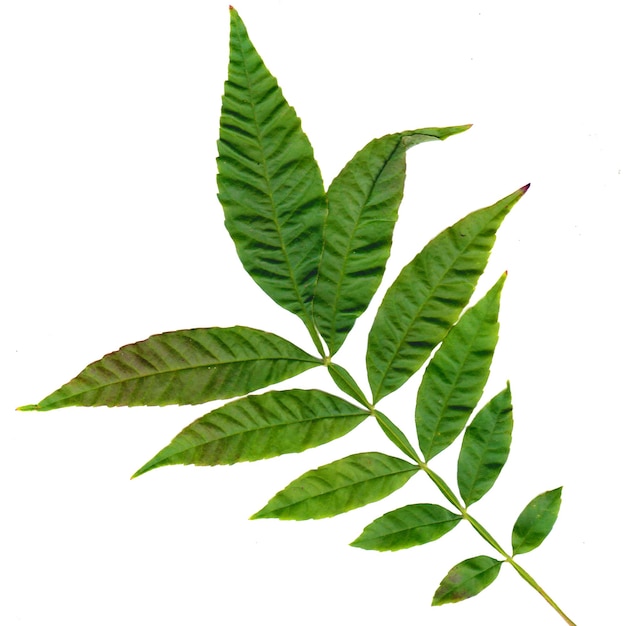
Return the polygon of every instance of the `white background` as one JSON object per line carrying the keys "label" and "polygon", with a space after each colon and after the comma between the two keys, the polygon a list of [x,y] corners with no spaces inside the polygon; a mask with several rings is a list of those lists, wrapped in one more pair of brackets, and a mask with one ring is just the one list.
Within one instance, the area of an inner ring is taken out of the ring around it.
{"label": "white background", "polygon": [[[2,282],[0,441],[0,623],[7,626],[145,624],[415,624],[546,625],[563,623],[555,612],[508,567],[482,595],[457,605],[430,608],[431,595],[451,565],[490,549],[464,525],[435,543],[402,552],[379,554],[347,547],[367,523],[390,509],[411,502],[442,501],[422,475],[384,501],[330,520],[309,522],[247,521],[269,498],[302,472],[350,453],[368,450],[394,451],[374,425],[366,424],[344,439],[303,454],[232,467],[159,469],[131,482],[127,478],[188,423],[206,411],[202,407],[66,409],[47,413],[16,413],[14,407],[40,400],[104,353],[157,332],[194,327],[244,324],[276,332],[312,351],[305,329],[259,290],[240,267],[225,229],[214,182],[220,100],[228,58],[228,4],[220,2],[31,2],[5,1],[0,10],[0,174]],[[479,296],[508,268],[501,315],[501,337],[486,398],[511,381],[516,419],[511,457],[494,489],[474,507],[475,514],[504,545],[519,511],[537,493],[563,485],[563,506],[553,533],[538,550],[519,559],[578,625],[621,624],[623,583],[624,332],[623,315],[626,152],[623,21],[619,2],[450,2],[240,1],[236,5],[257,48],[303,120],[327,185],[352,155],[374,136],[412,128],[474,123],[470,132],[410,152],[406,193],[384,284],[435,234],[471,210],[485,206],[531,181],[532,187],[503,225]],[[337,358],[366,385],[363,346],[382,290]],[[380,406],[410,430],[417,378]],[[333,388],[324,371],[315,371],[280,386]],[[433,468],[454,481],[454,447],[433,462]]]}

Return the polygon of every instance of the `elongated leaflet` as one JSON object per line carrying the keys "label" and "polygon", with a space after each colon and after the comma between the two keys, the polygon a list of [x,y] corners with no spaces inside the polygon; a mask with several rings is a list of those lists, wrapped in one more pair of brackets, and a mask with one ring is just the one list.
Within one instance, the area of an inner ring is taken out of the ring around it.
{"label": "elongated leaflet", "polygon": [[194,422],[177,435],[170,444],[136,472],[135,477],[159,466],[178,464],[213,465],[231,464],[242,461],[254,461],[289,453],[297,452],[326,443],[348,433],[368,417],[369,413],[337,397],[322,391],[293,389],[282,391],[273,391],[236,400],[205,415]]}
{"label": "elongated leaflet", "polygon": [[251,328],[236,326],[228,328],[212,328],[177,331],[154,335],[143,341],[125,346],[89,365],[75,378],[37,404],[21,407],[22,410],[47,410],[70,406],[135,406],[142,405],[195,404],[242,395],[288,378],[322,363],[280,336]]}
{"label": "elongated leaflet", "polygon": [[494,484],[508,457],[512,436],[513,423],[510,388],[508,383],[506,389],[495,396],[476,416],[465,432],[457,466],[457,481],[461,496],[467,507],[485,495]]}
{"label": "elongated leaflet", "polygon": [[468,302],[485,267],[495,240],[496,231],[509,211],[528,189],[527,185],[491,206],[472,213],[438,235],[406,266],[388,290],[380,306],[369,334],[366,361],[369,380],[375,402],[399,388],[422,366],[438,343],[443,339]]}
{"label": "elongated leaflet", "polygon": [[324,233],[324,246],[315,293],[314,310],[316,323],[333,356],[340,348],[359,315],[365,310],[380,284],[390,251],[393,231],[398,215],[398,209],[403,195],[406,170],[406,151],[413,146],[427,141],[440,140],[467,130],[470,125],[456,127],[420,129],[398,133],[373,140],[357,153],[333,181],[328,190],[328,212]]}
{"label": "elongated leaflet", "polygon": [[412,547],[436,540],[451,530],[461,521],[462,517],[438,505],[432,504],[417,504],[406,506],[386,514],[376,520],[366,527],[363,532],[351,545],[359,548],[382,551],[393,551]]}
{"label": "elongated leaflet", "polygon": [[291,483],[283,490],[274,496],[263,509],[253,515],[251,519],[272,518],[296,520],[317,519],[334,516],[382,499],[402,486],[418,471],[418,467],[401,459],[375,452],[352,455],[306,473]]}
{"label": "elongated leaflet", "polygon": [[418,392],[415,413],[416,426],[420,447],[427,461],[450,445],[462,431],[481,396],[487,379],[498,336],[498,315],[501,290],[505,279],[504,274],[485,296],[473,307],[467,310],[457,324],[451,329],[426,369]]}
{"label": "elongated leaflet", "polygon": [[220,125],[218,172],[219,198],[224,208],[225,224],[235,243],[239,257],[246,270],[262,289],[280,305],[302,318],[313,337],[317,337],[312,320],[312,302],[318,267],[322,250],[322,233],[327,204],[321,174],[308,139],[302,130],[300,120],[284,98],[275,78],[271,75],[249,39],[246,28],[236,11],[231,9],[230,57],[228,79],[225,84]]}

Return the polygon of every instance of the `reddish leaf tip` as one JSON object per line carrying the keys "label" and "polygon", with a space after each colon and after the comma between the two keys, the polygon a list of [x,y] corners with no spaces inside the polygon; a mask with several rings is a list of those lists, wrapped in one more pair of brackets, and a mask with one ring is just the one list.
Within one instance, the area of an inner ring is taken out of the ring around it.
{"label": "reddish leaf tip", "polygon": [[531,183],[526,184],[528,185],[523,186],[520,190],[522,193],[526,193],[526,192],[529,188],[531,185]]}
{"label": "reddish leaf tip", "polygon": [[234,7],[231,5],[229,5],[229,10],[232,11],[234,10]]}

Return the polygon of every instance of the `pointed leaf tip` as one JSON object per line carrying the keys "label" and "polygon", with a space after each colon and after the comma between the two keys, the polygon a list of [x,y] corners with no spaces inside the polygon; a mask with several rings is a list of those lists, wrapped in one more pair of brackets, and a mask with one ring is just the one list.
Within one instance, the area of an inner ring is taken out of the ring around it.
{"label": "pointed leaf tip", "polygon": [[519,190],[523,193],[527,193],[525,192],[530,188],[531,184],[532,183],[528,183]]}
{"label": "pointed leaf tip", "polygon": [[30,411],[34,411],[39,410],[39,406],[35,404],[30,404],[32,405],[26,405],[19,407],[16,408],[16,411],[22,411],[20,412]]}
{"label": "pointed leaf tip", "polygon": [[459,134],[465,132],[470,129],[473,125],[474,124],[464,124],[466,125],[461,125],[454,127],[450,127],[447,129],[450,133],[443,137],[442,136],[442,140],[447,138],[448,137]]}

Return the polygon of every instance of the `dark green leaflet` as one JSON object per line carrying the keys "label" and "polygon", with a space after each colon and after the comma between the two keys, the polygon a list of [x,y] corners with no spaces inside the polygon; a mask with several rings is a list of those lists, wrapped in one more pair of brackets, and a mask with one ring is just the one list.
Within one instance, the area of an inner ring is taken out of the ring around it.
{"label": "dark green leaflet", "polygon": [[506,215],[527,190],[526,186],[489,207],[473,212],[434,238],[403,270],[385,294],[369,334],[366,362],[369,380],[375,402],[399,388],[422,366],[438,343],[442,340],[467,304],[486,265],[498,228]]}
{"label": "dark green leaflet", "polygon": [[534,498],[524,509],[515,523],[512,535],[513,555],[529,552],[539,546],[545,539],[551,531],[557,519],[561,503],[561,497],[562,487],[545,492]]}
{"label": "dark green leaflet", "polygon": [[427,461],[450,445],[462,431],[466,423],[481,397],[487,379],[498,336],[498,318],[500,295],[505,277],[504,275],[479,302],[465,312],[459,321],[450,331],[426,368],[417,396],[415,418],[420,447]]}
{"label": "dark green leaflet", "polygon": [[231,10],[230,57],[228,79],[225,84],[220,125],[218,176],[219,197],[224,209],[226,226],[234,241],[243,266],[260,287],[281,306],[301,317],[313,337],[317,338],[312,319],[312,300],[322,248],[322,234],[327,205],[321,174],[308,139],[302,130],[300,120],[285,100],[275,78],[269,72],[250,41],[246,28],[235,10]]}
{"label": "dark green leaflet", "polygon": [[331,184],[328,191],[328,212],[324,233],[324,246],[315,293],[314,310],[317,327],[327,343],[331,356],[337,352],[357,319],[366,308],[380,284],[390,251],[393,231],[398,215],[398,209],[403,195],[406,170],[406,150],[420,143],[443,139],[469,129],[468,125],[445,128],[430,128],[407,131],[372,140],[352,158]]}
{"label": "dark green leaflet", "polygon": [[508,457],[511,443],[513,423],[510,386],[505,389],[494,397],[476,416],[465,432],[457,466],[457,481],[462,499],[467,507],[482,498],[494,484]]}

